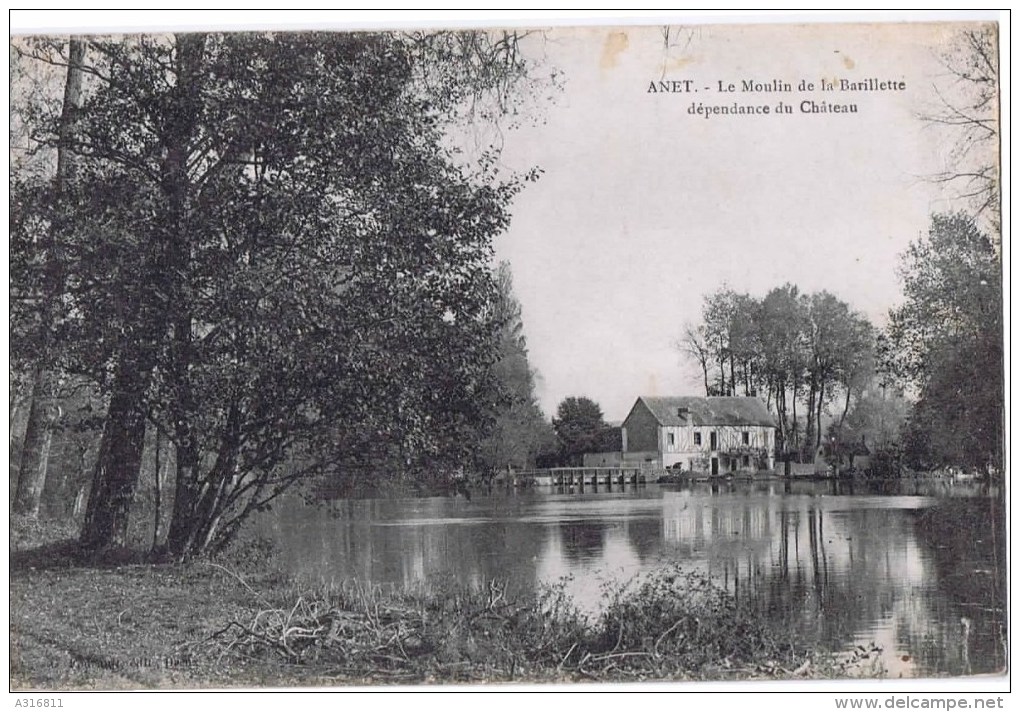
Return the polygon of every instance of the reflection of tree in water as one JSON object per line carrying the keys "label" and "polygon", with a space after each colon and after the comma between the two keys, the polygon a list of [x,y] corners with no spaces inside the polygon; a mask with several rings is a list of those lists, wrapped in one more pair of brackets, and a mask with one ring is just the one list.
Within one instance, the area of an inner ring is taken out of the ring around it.
{"label": "reflection of tree in water", "polygon": [[[1004,576],[997,576],[991,547],[981,548],[1002,525],[990,525],[986,500],[946,499],[929,510],[875,509],[828,511],[818,508],[777,512],[776,542],[770,567],[730,560],[726,563],[740,572],[740,579],[730,586],[755,602],[772,621],[836,648],[873,641],[884,647],[887,661],[893,658],[907,674],[947,673],[958,674],[989,672],[1003,668],[1004,657],[998,632],[1003,623]],[[969,644],[963,644],[969,628]]]}
{"label": "reflection of tree in water", "polygon": [[658,561],[661,557],[663,546],[663,521],[661,517],[650,517],[646,518],[636,518],[627,522],[625,527],[628,541],[636,552],[642,564]]}
{"label": "reflection of tree in water", "polygon": [[917,641],[918,653],[928,667],[966,674],[999,671],[1005,669],[1006,573],[1004,514],[1002,501],[999,497],[946,499],[917,514],[914,523],[917,539],[932,558],[934,582],[942,594],[937,619],[943,623]]}
{"label": "reflection of tree in water", "polygon": [[481,586],[493,579],[510,583],[513,593],[531,593],[537,586],[537,561],[547,541],[549,529],[510,517],[496,520],[497,507],[508,510],[507,501],[471,501],[436,498],[388,500],[340,500],[328,507],[306,506],[299,501],[287,501],[265,522],[264,531],[272,531],[280,543],[285,564],[293,573],[333,581],[354,580],[365,583],[402,587],[434,582]]}
{"label": "reflection of tree in water", "polygon": [[517,521],[504,521],[477,528],[473,531],[466,533],[465,550],[459,552],[455,561],[459,569],[470,556],[482,572],[482,577],[486,580],[496,579],[508,584],[508,594],[527,596],[538,590],[538,564],[551,531],[546,527],[535,526],[533,522]]}
{"label": "reflection of tree in water", "polygon": [[[708,485],[665,497],[652,516],[550,521],[531,518],[536,499],[476,498],[472,501],[441,499],[342,503],[338,516],[320,522],[320,511],[302,507],[269,533],[292,542],[285,553],[299,569],[329,577],[404,584],[445,571],[460,583],[481,584],[492,578],[509,581],[522,592],[568,572],[577,576],[578,593],[596,589],[591,572],[607,567],[656,568],[665,557],[712,575],[741,598],[755,602],[770,620],[836,649],[874,640],[897,659],[909,653],[904,675],[994,672],[1005,665],[1000,633],[1006,617],[1002,501],[985,497],[940,498],[928,509],[903,509],[904,504],[873,498],[869,485],[855,490],[853,499],[833,496],[830,483],[793,483],[793,495],[784,495],[784,483],[776,483],[774,492],[712,491]],[[962,617],[968,619],[969,639],[965,647]],[[931,494],[911,487],[899,494]],[[988,508],[994,500],[998,509],[994,518]]]}
{"label": "reflection of tree in water", "polygon": [[890,580],[888,569],[879,557],[869,561],[869,553],[885,549],[885,542],[877,546],[871,535],[881,539],[893,532],[898,524],[895,512],[869,511],[854,512],[844,522],[822,509],[812,507],[805,510],[777,512],[776,543],[771,567],[752,570],[753,577],[744,584],[745,591],[770,618],[785,627],[792,627],[813,639],[838,647],[846,646],[851,635],[861,627],[862,622],[884,617],[895,598],[900,581]]}
{"label": "reflection of tree in water", "polygon": [[[1004,567],[995,563],[1004,561],[1001,502],[995,519],[988,510],[993,498],[953,496],[927,509],[842,505],[845,500],[813,499],[798,507],[795,500],[750,500],[747,505],[727,501],[719,513],[699,513],[699,502],[666,516],[683,520],[689,513],[695,520],[676,530],[678,545],[689,557],[705,557],[711,573],[739,597],[753,602],[772,622],[837,649],[874,642],[884,648],[884,659],[891,675],[958,674],[990,672],[1002,669],[1005,658],[999,632],[1003,629]],[[855,495],[875,494],[870,482]],[[765,550],[757,548],[761,539],[767,542]],[[698,524],[705,523],[703,541]]]}
{"label": "reflection of tree in water", "polygon": [[572,563],[601,558],[605,546],[606,538],[609,525],[603,522],[595,521],[567,521],[559,523],[559,527],[565,556]]}

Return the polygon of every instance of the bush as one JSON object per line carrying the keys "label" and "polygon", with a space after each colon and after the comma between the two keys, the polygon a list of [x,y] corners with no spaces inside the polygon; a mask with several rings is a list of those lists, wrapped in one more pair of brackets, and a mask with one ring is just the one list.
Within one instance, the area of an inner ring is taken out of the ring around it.
{"label": "bush", "polygon": [[879,451],[872,456],[868,471],[869,476],[877,479],[896,478],[901,476],[901,471],[899,462],[899,458],[896,453],[885,451]]}
{"label": "bush", "polygon": [[674,564],[637,581],[608,591],[608,601],[600,620],[599,649],[641,651],[653,658],[665,660],[669,671],[676,674],[698,673],[712,666],[741,664],[787,656],[794,651],[791,642],[776,634],[750,606],[739,604],[731,594],[702,574],[682,570]]}
{"label": "bush", "polygon": [[234,623],[217,637],[216,644],[235,654],[322,669],[342,669],[346,678],[391,681],[449,680],[682,679],[789,676],[807,669],[805,653],[797,649],[788,634],[772,630],[751,607],[736,600],[707,577],[671,566],[651,575],[605,588],[605,606],[598,616],[586,616],[576,609],[562,585],[544,588],[536,595],[513,599],[505,585],[493,580],[480,587],[465,587],[440,579],[410,590],[389,591],[352,583],[326,586],[257,611],[248,624]]}

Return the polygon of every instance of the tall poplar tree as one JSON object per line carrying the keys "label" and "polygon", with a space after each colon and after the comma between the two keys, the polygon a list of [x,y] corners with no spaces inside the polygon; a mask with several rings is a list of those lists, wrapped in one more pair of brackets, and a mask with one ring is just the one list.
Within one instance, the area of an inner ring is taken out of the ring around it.
{"label": "tall poplar tree", "polygon": [[[34,515],[38,513],[47,476],[55,424],[60,414],[60,408],[56,401],[59,377],[52,369],[55,360],[51,354],[57,347],[54,328],[65,277],[65,266],[59,248],[61,237],[60,232],[65,229],[66,196],[74,179],[74,153],[72,149],[74,118],[81,97],[84,44],[80,37],[71,37],[68,43],[68,56],[61,107],[56,130],[56,170],[47,200],[56,207],[45,223],[34,222],[34,234],[29,238],[36,242],[32,251],[40,258],[35,270],[37,278],[30,294],[21,294],[22,306],[32,313],[30,318],[33,324],[30,335],[22,332],[33,343],[34,361],[30,380],[29,409],[13,506],[14,513]],[[23,203],[19,207],[25,210],[29,207]]]}

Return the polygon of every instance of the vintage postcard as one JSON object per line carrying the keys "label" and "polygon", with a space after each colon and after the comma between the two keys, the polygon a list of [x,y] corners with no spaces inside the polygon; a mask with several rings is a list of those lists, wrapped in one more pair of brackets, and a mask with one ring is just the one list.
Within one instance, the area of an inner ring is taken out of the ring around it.
{"label": "vintage postcard", "polygon": [[538,686],[730,683],[724,690],[824,691],[842,705],[936,706],[948,689],[971,708],[1001,705],[1009,663],[1004,324],[998,21],[991,15],[880,21],[716,21],[448,24],[165,26],[144,30],[27,27],[11,35],[9,191],[10,685],[24,706],[61,707],[75,690],[365,688],[432,685]]}

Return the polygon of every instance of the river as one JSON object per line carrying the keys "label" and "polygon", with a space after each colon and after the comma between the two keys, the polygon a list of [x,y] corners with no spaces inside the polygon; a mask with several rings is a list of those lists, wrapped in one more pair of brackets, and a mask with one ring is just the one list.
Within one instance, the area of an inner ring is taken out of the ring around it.
{"label": "river", "polygon": [[598,611],[604,583],[627,580],[671,561],[706,573],[782,625],[791,626],[808,640],[838,651],[876,644],[889,676],[918,677],[995,673],[1004,670],[1006,633],[1004,528],[1000,493],[980,485],[931,481],[864,484],[770,481],[748,483],[628,486],[581,493],[546,488],[452,497],[346,500],[311,507],[296,499],[281,504],[261,522],[263,532],[277,541],[290,572],[312,580],[351,580],[380,585],[412,585],[440,576],[478,587],[495,578],[519,591],[561,581],[583,611]]}

